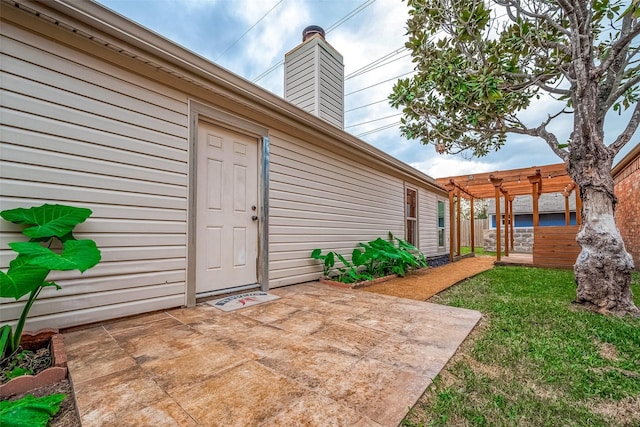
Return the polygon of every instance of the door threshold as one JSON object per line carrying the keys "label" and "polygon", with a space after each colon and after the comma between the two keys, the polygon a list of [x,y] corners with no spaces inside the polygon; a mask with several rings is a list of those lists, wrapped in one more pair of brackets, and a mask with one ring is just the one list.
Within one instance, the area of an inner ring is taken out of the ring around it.
{"label": "door threshold", "polygon": [[259,289],[261,288],[260,284],[256,283],[254,284],[246,285],[235,287],[218,290],[204,292],[196,294],[196,304],[210,300],[223,295],[230,295],[253,289]]}

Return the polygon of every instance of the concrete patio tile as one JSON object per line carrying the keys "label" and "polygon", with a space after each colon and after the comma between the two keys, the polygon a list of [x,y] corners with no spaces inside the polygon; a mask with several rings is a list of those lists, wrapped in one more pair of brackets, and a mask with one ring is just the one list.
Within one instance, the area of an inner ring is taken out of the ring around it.
{"label": "concrete patio tile", "polygon": [[253,319],[239,315],[234,312],[225,313],[212,307],[216,312],[217,310],[223,314],[212,313],[211,317],[189,324],[190,327],[206,336],[224,337],[231,336],[238,334],[239,332],[255,326],[262,325],[262,323]]}
{"label": "concrete patio tile", "polygon": [[455,349],[413,340],[408,338],[394,336],[381,343],[368,353],[367,357],[380,361],[384,363],[403,370],[415,372],[433,379],[455,352]]}
{"label": "concrete patio tile", "polygon": [[261,324],[256,326],[235,331],[232,335],[225,336],[224,343],[235,349],[246,349],[259,357],[263,357],[269,354],[273,351],[283,347],[293,342],[300,340],[301,336],[290,333],[270,325]]}
{"label": "concrete patio tile", "polygon": [[119,342],[125,342],[135,338],[146,337],[161,337],[166,334],[166,331],[172,328],[181,327],[185,327],[181,322],[174,318],[165,314],[163,317],[150,322],[142,322],[136,326],[133,322],[125,321],[105,324],[105,329]]}
{"label": "concrete patio tile", "polygon": [[117,331],[123,331],[130,328],[140,328],[146,324],[168,319],[170,316],[165,312],[158,312],[154,313],[145,315],[139,315],[131,317],[121,320],[106,323],[104,326],[106,330],[110,332]]}
{"label": "concrete patio tile", "polygon": [[306,336],[318,331],[323,327],[327,325],[330,321],[327,316],[313,310],[299,310],[292,313],[287,317],[271,323],[272,326],[291,332],[298,334],[302,336]]}
{"label": "concrete patio tile", "polygon": [[92,426],[111,427],[136,426],[171,427],[191,427],[199,425],[172,399],[167,397],[155,403],[138,410],[133,410],[127,409],[114,413],[110,413],[101,418],[94,423],[90,420],[87,424]]}
{"label": "concrete patio tile", "polygon": [[335,347],[351,353],[355,355],[361,356],[373,348],[381,341],[383,341],[389,337],[387,333],[380,331],[363,327],[353,324],[336,321],[330,323],[311,335],[312,338],[322,340]]}
{"label": "concrete patio tile", "polygon": [[454,352],[460,344],[465,338],[481,317],[479,312],[475,318],[458,319],[453,322],[444,322],[440,320],[427,322],[424,321],[411,323],[407,323],[405,327],[401,332],[402,335],[415,340],[436,345],[450,346]]}
{"label": "concrete patio tile", "polygon": [[[102,420],[106,420],[110,414],[123,413],[133,413],[158,402],[166,397],[165,392],[137,366],[78,384],[74,383],[74,388],[79,411],[84,425],[90,426],[95,425],[100,425]],[[121,419],[122,425],[128,425],[125,421]]]}
{"label": "concrete patio tile", "polygon": [[234,367],[219,374],[203,382],[188,384],[174,390],[170,394],[201,426],[257,426],[276,415],[304,394],[304,389],[291,380],[276,374],[255,361],[251,361]]}
{"label": "concrete patio tile", "polygon": [[190,324],[209,319],[213,316],[218,315],[224,315],[224,312],[208,304],[201,303],[194,307],[188,308],[179,308],[167,311],[167,314],[185,324]]}
{"label": "concrete patio tile", "polygon": [[428,376],[409,371],[398,369],[371,358],[365,358],[360,360],[348,370],[335,373],[319,386],[318,392],[323,393],[335,400],[355,409],[375,421],[386,426],[395,426],[402,420],[409,407],[413,406],[431,381]]}
{"label": "concrete patio tile", "polygon": [[261,427],[271,427],[312,426],[323,427],[356,426],[371,426],[371,420],[367,420],[363,415],[350,408],[343,405],[325,396],[315,393],[308,393],[294,401],[282,411],[262,424]]}
{"label": "concrete patio tile", "polygon": [[[133,358],[123,351],[121,347],[112,342],[110,346],[83,346],[81,353],[75,352],[67,352],[68,361],[67,362],[68,367],[73,373],[73,377],[74,385],[78,385],[85,381],[92,381],[98,378],[138,366]],[[80,353],[81,357],[76,356]]]}
{"label": "concrete patio tile", "polygon": [[113,345],[114,340],[112,336],[105,330],[103,326],[98,326],[85,329],[77,330],[63,334],[63,339],[67,353],[72,353],[76,352],[80,354],[87,348],[99,346],[109,346]]}
{"label": "concrete patio tile", "polygon": [[390,334],[397,334],[405,329],[407,325],[407,321],[394,316],[390,316],[385,311],[383,306],[377,306],[347,320],[348,323],[352,323],[362,327],[376,330]]}
{"label": "concrete patio tile", "polygon": [[203,381],[230,367],[255,359],[254,355],[248,351],[234,350],[221,343],[211,342],[205,345],[195,348],[187,354],[171,359],[159,359],[141,362],[140,366],[147,373],[164,389],[169,392],[184,385]]}
{"label": "concrete patio tile", "polygon": [[167,328],[162,331],[158,330],[152,331],[148,329],[138,335],[131,334],[129,330],[124,335],[114,335],[117,342],[126,352],[137,360],[162,359],[173,358],[190,351],[201,342],[204,337],[201,333],[186,325],[180,324],[179,325]]}
{"label": "concrete patio tile", "polygon": [[293,313],[298,310],[298,308],[281,302],[280,300],[276,300],[256,305],[239,310],[238,314],[265,323],[269,323],[284,319]]}
{"label": "concrete patio tile", "polygon": [[327,370],[329,366],[331,371],[346,371],[358,361],[359,357],[334,347],[322,341],[306,338],[295,344],[290,343],[282,347],[274,349],[262,357],[258,362],[266,366],[272,370],[297,382],[311,389],[316,388],[328,375]]}

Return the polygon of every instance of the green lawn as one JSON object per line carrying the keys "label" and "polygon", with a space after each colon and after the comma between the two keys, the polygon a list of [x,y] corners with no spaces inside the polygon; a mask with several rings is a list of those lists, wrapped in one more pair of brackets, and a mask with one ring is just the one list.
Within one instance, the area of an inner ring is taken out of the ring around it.
{"label": "green lawn", "polygon": [[[478,310],[483,313],[483,320],[403,422],[405,426],[640,426],[640,318],[608,317],[587,312],[570,304],[576,295],[572,271],[515,267],[496,267],[447,290],[429,301]],[[640,304],[640,274],[634,273],[632,285],[636,303]]]}
{"label": "green lawn", "polygon": [[[485,251],[484,248],[480,247],[476,247],[475,250],[475,254],[478,255],[483,255],[496,256],[496,252],[494,251]],[[464,255],[472,252],[470,246],[462,246],[461,245],[460,250],[461,255]]]}

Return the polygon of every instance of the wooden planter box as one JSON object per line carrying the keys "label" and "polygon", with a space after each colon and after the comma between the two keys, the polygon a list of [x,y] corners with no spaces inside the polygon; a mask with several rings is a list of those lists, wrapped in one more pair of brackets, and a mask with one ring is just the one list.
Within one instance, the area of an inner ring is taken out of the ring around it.
{"label": "wooden planter box", "polygon": [[25,375],[14,378],[6,383],[0,385],[0,397],[4,398],[24,393],[28,391],[61,381],[67,377],[67,359],[62,336],[57,329],[43,329],[33,333],[26,332],[22,334],[21,345],[25,350],[30,350],[34,351],[45,346],[51,341],[51,350],[53,362],[52,366],[42,371],[36,375]]}

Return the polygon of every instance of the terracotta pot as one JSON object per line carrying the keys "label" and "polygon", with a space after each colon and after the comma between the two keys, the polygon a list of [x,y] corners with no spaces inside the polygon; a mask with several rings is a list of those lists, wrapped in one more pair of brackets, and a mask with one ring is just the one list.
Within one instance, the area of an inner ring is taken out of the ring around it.
{"label": "terracotta pot", "polygon": [[0,397],[4,398],[23,393],[38,388],[61,381],[67,377],[67,359],[62,336],[57,329],[43,329],[34,333],[24,332],[21,338],[21,346],[26,350],[30,350],[34,351],[45,346],[51,341],[51,349],[53,361],[53,365],[37,374],[38,375],[25,375],[14,378],[6,383],[0,385]]}

